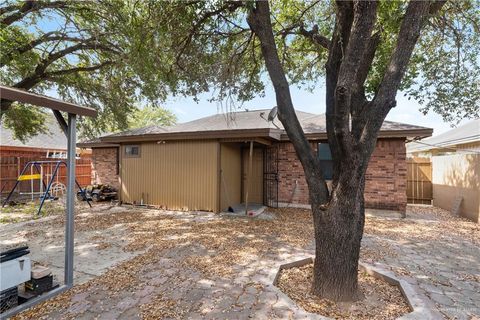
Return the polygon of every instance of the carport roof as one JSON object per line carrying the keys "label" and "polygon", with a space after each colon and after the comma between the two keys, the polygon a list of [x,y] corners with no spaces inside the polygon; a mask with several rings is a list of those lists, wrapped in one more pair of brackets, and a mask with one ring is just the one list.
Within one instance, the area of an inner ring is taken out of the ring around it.
{"label": "carport roof", "polygon": [[[272,122],[266,121],[270,109],[255,110],[214,115],[168,127],[151,126],[99,137],[101,142],[119,143],[123,142],[183,139],[242,138],[262,137],[277,140],[289,140],[280,121],[276,119]],[[380,137],[426,137],[432,134],[433,129],[414,125],[385,121],[381,128]],[[305,133],[309,139],[326,139],[325,114],[313,114],[297,110],[296,113]],[[96,146],[93,140],[80,144],[84,147]]]}
{"label": "carport roof", "polygon": [[97,115],[97,111],[91,108],[82,106],[68,102],[53,98],[42,95],[11,87],[0,85],[0,98],[3,100],[15,101],[19,102],[47,108],[54,110],[66,112],[72,114],[94,117]]}

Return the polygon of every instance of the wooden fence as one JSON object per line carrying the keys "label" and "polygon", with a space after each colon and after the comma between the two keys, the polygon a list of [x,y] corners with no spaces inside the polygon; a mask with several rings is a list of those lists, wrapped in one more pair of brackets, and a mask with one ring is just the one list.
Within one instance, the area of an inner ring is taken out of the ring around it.
{"label": "wooden fence", "polygon": [[415,204],[432,204],[433,195],[432,180],[432,166],[430,158],[407,158],[407,199],[408,203]]}
{"label": "wooden fence", "polygon": [[[34,157],[15,157],[11,156],[3,157],[0,158],[0,183],[1,193],[4,194],[10,192],[13,187],[19,175],[27,163],[31,161],[47,161],[63,160],[61,159],[44,158]],[[76,178],[78,182],[82,187],[91,184],[91,159],[87,158],[81,158],[76,160]],[[39,192],[41,188],[41,180],[26,180],[20,182],[16,190],[18,192]],[[53,172],[55,168],[55,163],[50,164],[42,164],[40,169],[43,179],[46,185],[51,180]],[[55,178],[54,182],[66,185],[67,175],[66,165],[61,165]],[[38,173],[34,168],[30,168],[23,174],[34,174]]]}

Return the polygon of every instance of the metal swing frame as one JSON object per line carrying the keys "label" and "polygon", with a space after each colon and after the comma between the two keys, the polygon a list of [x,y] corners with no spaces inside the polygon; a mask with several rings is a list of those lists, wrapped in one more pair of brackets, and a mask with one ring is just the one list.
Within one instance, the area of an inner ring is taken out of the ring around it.
{"label": "metal swing frame", "polygon": [[[19,178],[26,172],[29,167],[35,168],[38,174],[41,174],[41,170],[39,169],[39,165],[46,164],[56,164],[51,177],[46,186],[44,179],[41,179],[45,191],[41,197],[40,205],[37,212],[37,216],[39,215],[46,199],[51,198],[50,191],[51,187],[61,165],[65,165],[68,171],[68,167],[66,161],[56,160],[57,161],[49,160],[42,161],[33,161],[27,162],[18,177],[14,186],[2,204],[2,208],[7,204],[21,180]],[[85,193],[85,189],[82,188],[75,178],[75,183],[77,187],[78,187],[83,198],[85,199],[91,208],[92,206]]]}
{"label": "metal swing frame", "polygon": [[[4,312],[0,314],[0,318],[8,318],[26,309],[38,304],[72,288],[74,275],[74,267],[73,263],[74,259],[74,200],[75,196],[74,191],[75,177],[76,135],[76,124],[77,116],[95,117],[97,114],[96,110],[45,96],[29,92],[6,86],[0,85],[0,96],[2,100],[24,103],[40,107],[45,107],[51,109],[67,138],[67,172],[65,226],[65,254],[64,277],[64,284],[53,290],[31,299],[26,302]],[[61,112],[68,114],[67,121],[61,113]]]}

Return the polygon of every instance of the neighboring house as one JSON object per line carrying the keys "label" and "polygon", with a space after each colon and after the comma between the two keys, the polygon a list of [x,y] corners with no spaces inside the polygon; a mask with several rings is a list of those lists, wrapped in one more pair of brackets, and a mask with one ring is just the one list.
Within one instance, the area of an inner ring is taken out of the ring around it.
{"label": "neighboring house", "polygon": [[[47,116],[46,121],[47,132],[39,134],[30,138],[23,142],[15,138],[12,130],[2,125],[0,129],[0,157],[18,157],[39,158],[66,159],[67,141],[66,137],[64,133],[53,116]],[[92,152],[89,150],[85,150],[77,149],[77,156],[82,152],[82,157],[87,157]]]}
{"label": "neighboring house", "polygon": [[[66,159],[67,145],[67,139],[53,115],[46,117],[46,122],[47,132],[39,134],[28,139],[24,142],[14,138],[13,131],[3,126],[0,127],[0,189],[3,193],[8,192],[13,188],[18,176],[29,161],[53,161]],[[90,183],[91,179],[91,166],[90,161],[91,153],[91,149],[83,149],[77,148],[77,156],[81,158],[77,162],[76,179],[82,186]],[[47,180],[50,176],[55,164],[42,164],[43,172]],[[35,182],[27,181],[30,186],[24,185],[20,186],[22,190],[38,189],[40,181]],[[59,172],[58,177],[62,182],[66,182],[66,169],[62,167]]]}
{"label": "neighboring house", "polygon": [[430,157],[438,155],[480,152],[480,118],[469,122],[463,125],[436,136],[412,142],[407,144],[407,152],[409,156],[418,157]]}
{"label": "neighboring house", "polygon": [[39,134],[28,139],[24,142],[14,138],[13,131],[8,128],[5,128],[2,124],[0,135],[0,156],[3,157],[11,156],[20,157],[39,157],[43,158],[52,157],[58,157],[66,153],[67,141],[65,136],[59,126],[53,118],[48,118],[47,123],[47,128],[48,132]]}
{"label": "neighboring house", "polygon": [[[279,120],[267,121],[268,109],[210,116],[193,121],[166,128],[154,126],[103,136],[98,139],[78,144],[78,146],[92,148],[93,165],[96,182],[112,184],[120,188],[120,197],[123,202],[151,204],[170,209],[221,211],[231,206],[245,201],[245,191],[249,190],[248,202],[261,203],[271,206],[304,206],[309,204],[309,196],[302,166]],[[386,121],[382,128],[366,174],[365,198],[367,207],[405,211],[407,201],[406,192],[406,157],[405,140],[417,137],[429,137],[433,129]],[[314,150],[320,158],[326,172],[326,179],[331,175],[331,159],[327,141],[324,116],[298,111],[297,115]],[[248,174],[251,142],[253,146],[251,175]]]}
{"label": "neighboring house", "polygon": [[407,144],[408,155],[414,157],[419,157],[430,158],[432,167],[432,175],[433,205],[455,212],[480,224],[480,118],[457,128],[451,130],[440,135],[427,139]]}

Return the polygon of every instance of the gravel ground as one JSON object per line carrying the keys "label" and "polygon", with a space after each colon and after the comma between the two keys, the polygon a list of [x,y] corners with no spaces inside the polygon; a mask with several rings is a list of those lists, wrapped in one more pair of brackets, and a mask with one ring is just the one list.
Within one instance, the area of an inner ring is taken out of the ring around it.
{"label": "gravel ground", "polygon": [[452,216],[448,211],[429,206],[407,206],[407,219],[391,218],[386,218],[380,214],[371,215],[367,220],[364,237],[362,243],[361,259],[368,263],[382,263],[394,272],[413,284],[419,286],[421,291],[431,299],[445,318],[454,319],[476,320],[480,318],[480,225],[466,219]]}
{"label": "gravel ground", "polygon": [[[121,209],[105,207],[81,210],[76,219],[76,237],[86,239],[94,234],[101,238],[95,246],[95,250],[112,234],[122,242],[120,250],[135,257],[113,265],[98,276],[76,286],[67,292],[19,315],[16,319],[156,319],[160,318],[193,319],[246,319],[250,318],[321,319],[318,315],[304,311],[271,283],[280,265],[313,255],[313,227],[309,210],[289,209],[269,210],[275,219],[271,220],[234,218],[199,212],[174,212],[125,207]],[[379,262],[399,275],[418,285],[447,318],[468,319],[480,314],[478,303],[480,299],[480,225],[453,217],[446,212],[433,208],[408,206],[407,220],[377,212],[367,215],[365,233],[362,245],[362,260],[368,263]],[[44,220],[40,219],[29,225],[28,240],[35,241],[63,227],[63,218]],[[100,249],[106,254],[120,246],[107,244]],[[84,245],[82,254],[88,258],[90,247]],[[82,257],[76,257],[76,261],[83,261]]]}

